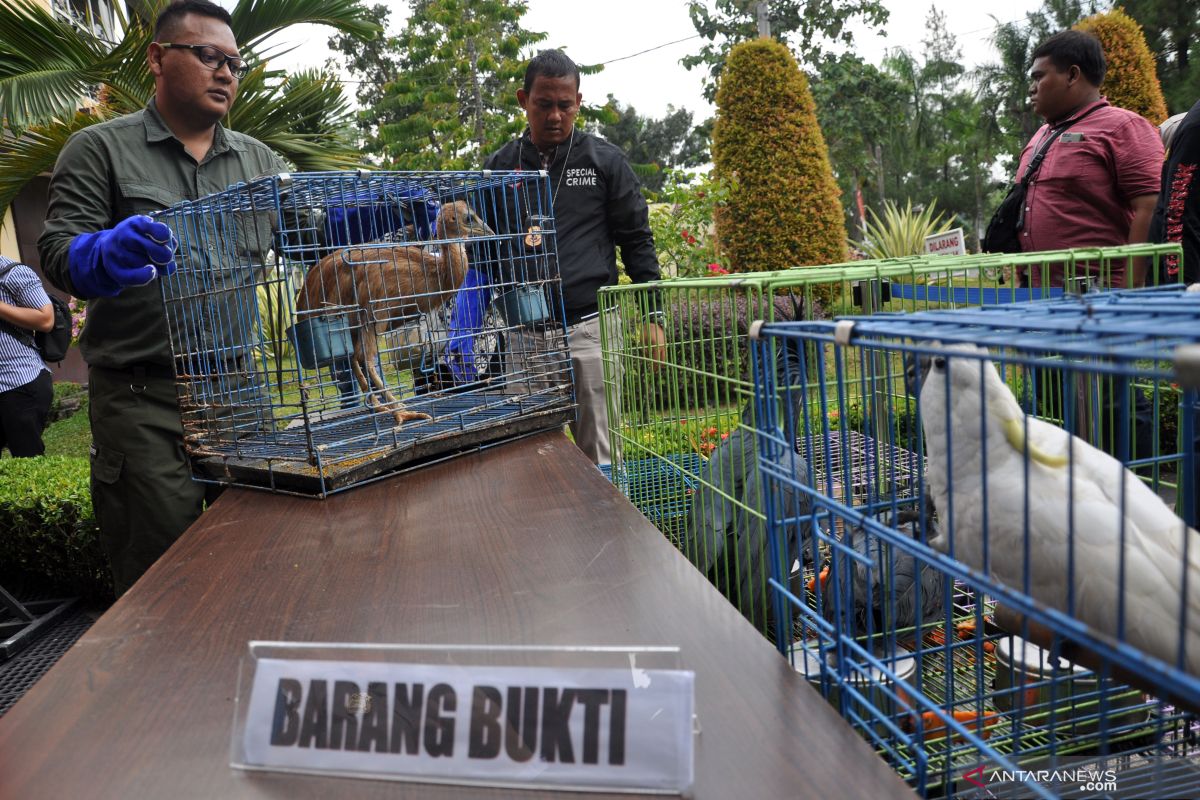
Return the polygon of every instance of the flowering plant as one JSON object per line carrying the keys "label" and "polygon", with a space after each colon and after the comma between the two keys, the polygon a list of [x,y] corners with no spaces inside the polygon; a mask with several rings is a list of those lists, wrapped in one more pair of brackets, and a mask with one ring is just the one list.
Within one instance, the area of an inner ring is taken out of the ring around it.
{"label": "flowering plant", "polygon": [[623,435],[653,453],[664,455],[694,452],[707,459],[739,424],[737,412],[723,412],[695,417],[684,417],[676,419],[664,419],[624,431]]}
{"label": "flowering plant", "polygon": [[86,301],[72,297],[68,298],[68,306],[71,316],[71,344],[77,344],[81,335],[86,319]]}
{"label": "flowering plant", "polygon": [[669,173],[660,197],[662,201],[651,208],[650,221],[664,277],[692,277],[730,273],[722,264],[720,245],[713,220],[717,209],[726,204],[732,186],[729,182],[707,176],[691,176],[683,172],[677,171]]}

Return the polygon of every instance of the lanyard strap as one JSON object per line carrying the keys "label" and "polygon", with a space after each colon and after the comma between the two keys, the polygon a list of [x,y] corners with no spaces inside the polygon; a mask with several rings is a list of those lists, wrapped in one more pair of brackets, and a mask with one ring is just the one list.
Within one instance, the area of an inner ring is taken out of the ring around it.
{"label": "lanyard strap", "polygon": [[1096,105],[1077,117],[1069,120],[1058,127],[1050,130],[1047,134],[1044,142],[1029,162],[1025,173],[1021,180],[1022,184],[1027,185],[1042,163],[1050,146],[1069,128],[1092,113],[1106,106]]}

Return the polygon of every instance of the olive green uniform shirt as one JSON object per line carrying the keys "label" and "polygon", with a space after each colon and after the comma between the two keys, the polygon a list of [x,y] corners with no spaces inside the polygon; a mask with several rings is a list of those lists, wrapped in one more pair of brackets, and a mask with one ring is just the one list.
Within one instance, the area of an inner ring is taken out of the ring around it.
{"label": "olive green uniform shirt", "polygon": [[[260,141],[217,125],[211,150],[198,164],[164,123],[152,98],[144,110],[91,126],[72,135],[59,156],[50,181],[46,228],[37,242],[43,270],[50,281],[62,290],[76,295],[69,273],[68,250],[75,235],[110,228],[131,215],[153,213],[185,200],[194,200],[256,177],[288,171],[279,157]],[[157,280],[145,286],[125,288],[118,296],[89,299],[87,321],[80,343],[82,355],[90,365],[121,370],[134,365],[168,367],[172,362],[161,288]],[[181,249],[175,261],[195,265],[207,262],[213,268],[231,267],[237,254],[204,252],[206,244],[223,239],[176,230]],[[256,237],[255,248],[263,252],[270,247],[269,237]]]}

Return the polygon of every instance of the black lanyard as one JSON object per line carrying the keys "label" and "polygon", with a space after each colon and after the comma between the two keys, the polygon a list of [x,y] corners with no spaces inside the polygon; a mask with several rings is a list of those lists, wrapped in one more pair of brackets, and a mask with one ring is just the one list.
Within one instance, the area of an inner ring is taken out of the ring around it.
{"label": "black lanyard", "polygon": [[1062,124],[1058,127],[1049,130],[1043,138],[1043,142],[1030,160],[1025,173],[1021,180],[1021,184],[1028,184],[1034,174],[1040,167],[1050,146],[1069,128],[1100,108],[1107,107],[1104,105],[1095,105],[1080,115]]}

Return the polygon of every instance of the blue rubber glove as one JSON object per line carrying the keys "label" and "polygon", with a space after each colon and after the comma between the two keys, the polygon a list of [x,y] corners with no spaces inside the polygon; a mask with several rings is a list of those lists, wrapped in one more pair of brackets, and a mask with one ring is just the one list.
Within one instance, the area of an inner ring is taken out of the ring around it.
{"label": "blue rubber glove", "polygon": [[126,287],[147,285],[161,274],[172,275],[176,268],[174,257],[176,242],[169,227],[144,215],[137,215],[125,219],[113,228],[79,235],[72,240],[68,255],[69,272],[77,295],[84,298],[117,296]]}

